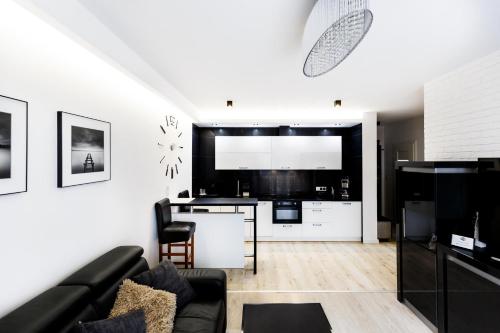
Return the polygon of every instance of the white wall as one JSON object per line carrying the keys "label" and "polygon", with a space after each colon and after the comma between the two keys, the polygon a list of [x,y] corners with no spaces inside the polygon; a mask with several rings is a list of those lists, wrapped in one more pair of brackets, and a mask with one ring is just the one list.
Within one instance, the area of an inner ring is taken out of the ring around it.
{"label": "white wall", "polygon": [[[0,317],[18,305],[56,283],[91,259],[118,245],[135,244],[145,247],[147,259],[152,263],[157,261],[155,220],[153,214],[153,202],[165,196],[167,186],[172,194],[191,187],[191,119],[166,100],[93,54],[14,2],[5,0],[0,2],[0,94],[29,101],[29,146],[28,193],[0,196],[0,261],[4,269],[0,275]],[[61,189],[56,188],[56,114],[58,109],[112,122],[112,181]],[[157,141],[160,136],[159,124],[167,113],[178,117],[184,132],[183,167],[179,178],[173,182],[166,180],[160,167]]]}
{"label": "white wall", "polygon": [[106,26],[78,0],[66,0],[62,1],[44,0],[15,0],[51,24],[57,27],[58,30],[68,35],[72,38],[83,44],[94,53],[108,59],[112,59],[113,63],[125,69],[126,71],[157,90],[170,101],[194,117],[197,117],[198,111],[192,103],[159,74]]}
{"label": "white wall", "polygon": [[474,160],[480,157],[500,157],[500,50],[488,56],[480,59],[430,82],[425,85],[425,160]]}
{"label": "white wall", "polygon": [[378,243],[377,232],[377,114],[373,112],[371,113],[364,113],[362,123],[362,170],[363,183],[362,187],[363,227],[363,243]]}

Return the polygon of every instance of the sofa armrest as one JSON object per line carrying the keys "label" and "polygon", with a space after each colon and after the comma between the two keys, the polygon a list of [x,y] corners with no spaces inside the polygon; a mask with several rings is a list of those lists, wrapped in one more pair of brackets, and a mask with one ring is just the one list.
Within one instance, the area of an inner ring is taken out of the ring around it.
{"label": "sofa armrest", "polygon": [[227,304],[226,300],[227,298],[227,281],[226,274],[223,270],[215,269],[188,269],[186,270],[179,270],[179,275],[186,277],[189,282],[197,294],[197,298],[208,300],[218,300],[222,299]]}

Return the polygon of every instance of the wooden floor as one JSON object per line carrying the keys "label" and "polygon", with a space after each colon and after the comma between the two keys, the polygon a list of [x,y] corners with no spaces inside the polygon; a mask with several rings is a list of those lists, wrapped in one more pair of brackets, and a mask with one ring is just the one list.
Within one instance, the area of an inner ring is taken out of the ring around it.
{"label": "wooden floor", "polygon": [[[396,258],[395,245],[391,243],[368,245],[356,243],[320,242],[259,242],[258,247],[258,274],[253,276],[251,259],[248,259],[246,270],[226,270],[228,277],[228,333],[241,332],[242,304],[247,303],[305,303],[318,302],[322,304],[335,333],[346,332],[352,333],[375,332],[404,332],[427,333],[431,332],[407,307],[399,303],[396,298]],[[251,250],[250,243],[247,250]]]}

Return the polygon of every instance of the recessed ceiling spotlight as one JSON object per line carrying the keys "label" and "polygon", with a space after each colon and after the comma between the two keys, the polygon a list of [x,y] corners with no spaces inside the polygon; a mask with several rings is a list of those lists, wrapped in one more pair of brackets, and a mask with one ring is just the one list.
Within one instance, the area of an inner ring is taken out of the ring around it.
{"label": "recessed ceiling spotlight", "polygon": [[232,108],[233,106],[233,101],[231,100],[227,100],[226,102],[226,106]]}
{"label": "recessed ceiling spotlight", "polygon": [[334,103],[334,108],[340,108],[342,106],[342,102],[339,98],[339,100],[335,100]]}

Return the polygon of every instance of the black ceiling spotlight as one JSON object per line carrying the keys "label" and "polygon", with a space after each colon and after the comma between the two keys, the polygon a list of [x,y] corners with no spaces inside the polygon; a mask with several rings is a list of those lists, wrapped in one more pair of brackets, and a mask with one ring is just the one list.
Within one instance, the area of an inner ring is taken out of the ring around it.
{"label": "black ceiling spotlight", "polygon": [[342,105],[342,101],[340,100],[335,100],[334,103],[334,108],[340,108]]}
{"label": "black ceiling spotlight", "polygon": [[233,101],[231,100],[227,100],[226,105],[228,106],[226,107],[231,107],[232,109],[233,105]]}

